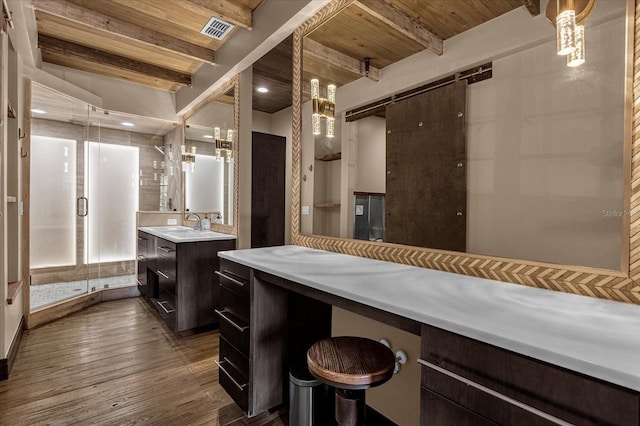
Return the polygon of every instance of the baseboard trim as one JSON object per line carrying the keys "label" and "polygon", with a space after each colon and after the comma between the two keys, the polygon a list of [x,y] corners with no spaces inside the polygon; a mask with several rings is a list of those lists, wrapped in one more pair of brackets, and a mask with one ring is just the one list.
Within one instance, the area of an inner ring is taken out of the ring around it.
{"label": "baseboard trim", "polygon": [[9,349],[8,355],[6,359],[0,359],[0,380],[7,380],[16,358],[21,343],[25,328],[25,318],[26,317],[22,316],[19,324],[18,329]]}

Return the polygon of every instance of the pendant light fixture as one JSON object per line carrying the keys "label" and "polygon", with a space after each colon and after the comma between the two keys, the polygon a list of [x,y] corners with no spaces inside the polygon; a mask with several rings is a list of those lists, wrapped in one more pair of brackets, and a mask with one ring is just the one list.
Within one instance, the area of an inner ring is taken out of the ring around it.
{"label": "pendant light fixture", "polygon": [[575,28],[576,24],[575,17],[575,9],[574,0],[557,0],[556,30],[557,32],[557,55],[567,55],[571,53],[575,50]]}
{"label": "pendant light fixture", "polygon": [[546,17],[552,24],[556,26],[557,46],[557,54],[566,56],[567,67],[575,67],[579,66],[585,62],[586,56],[585,31],[584,22],[591,13],[594,7],[596,0],[550,0],[547,5],[546,12]]}
{"label": "pendant light fixture", "polygon": [[584,25],[575,25],[575,48],[567,57],[567,66],[572,67],[576,67],[582,65],[585,61],[585,54],[584,31]]}
{"label": "pendant light fixture", "polygon": [[218,127],[214,127],[214,135],[216,147],[215,151],[217,160],[219,160],[223,151],[226,155],[226,162],[229,163],[231,159],[233,150],[233,145],[234,131],[231,129],[227,130],[227,134],[226,139],[221,139],[221,129]]}
{"label": "pendant light fixture", "polygon": [[335,119],[334,115],[335,109],[335,104],[336,86],[332,84],[327,85],[327,98],[320,98],[320,88],[318,79],[310,79],[311,88],[312,108],[313,108],[312,117],[312,129],[314,135],[321,135],[321,118],[326,118],[326,137],[331,138],[335,137]]}

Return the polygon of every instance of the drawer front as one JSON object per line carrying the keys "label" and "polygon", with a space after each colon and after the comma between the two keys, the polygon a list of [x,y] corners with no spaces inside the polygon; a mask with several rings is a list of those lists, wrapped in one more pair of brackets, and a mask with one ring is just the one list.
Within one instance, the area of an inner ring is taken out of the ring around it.
{"label": "drawer front", "polygon": [[224,272],[225,271],[231,272],[234,275],[243,279],[247,281],[250,279],[250,268],[228,260],[220,258],[220,271]]}
{"label": "drawer front", "polygon": [[[175,277],[171,277],[167,278],[164,277],[159,275],[159,277],[158,281],[160,289],[165,291],[171,295],[171,297],[175,297],[176,293],[176,285],[177,281]],[[158,271],[159,273],[162,271]]]}
{"label": "drawer front", "polygon": [[463,426],[497,426],[498,424],[488,420],[453,402],[423,387],[421,389],[421,426],[446,426],[450,425]]}
{"label": "drawer front", "polygon": [[226,361],[233,366],[244,379],[245,383],[248,381],[249,373],[249,361],[248,357],[237,349],[232,343],[227,340],[224,336],[220,335],[219,360]]}
{"label": "drawer front", "polygon": [[141,255],[138,255],[137,262],[137,282],[139,286],[143,286],[147,284],[147,267],[148,263],[145,257]]}
{"label": "drawer front", "polygon": [[220,311],[228,311],[236,317],[242,322],[246,324],[250,324],[250,301],[241,295],[229,289],[221,284],[220,287],[220,296],[219,307]]}
{"label": "drawer front", "polygon": [[221,286],[236,293],[240,295],[244,298],[249,299],[250,295],[249,286],[249,279],[241,276],[228,269],[222,269],[222,263],[220,271],[215,271],[216,276],[218,279]]}
{"label": "drawer front", "polygon": [[139,250],[139,252],[145,250],[140,250],[140,248],[147,248],[149,239],[147,234],[141,231],[138,231],[137,239],[137,243]]}
{"label": "drawer front", "polygon": [[158,256],[172,257],[175,258],[176,248],[176,244],[160,238],[158,238],[157,243],[157,252]]}
{"label": "drawer front", "polygon": [[249,385],[247,382],[235,368],[226,361],[222,360],[223,361],[216,361],[219,369],[219,382],[222,387],[231,397],[244,413],[248,413]]}
{"label": "drawer front", "polygon": [[160,288],[158,297],[155,301],[155,306],[160,315],[167,323],[172,329],[175,329],[176,319],[175,301],[175,297],[164,290],[165,289]]}
{"label": "drawer front", "polygon": [[237,317],[227,310],[216,310],[220,320],[219,323],[219,331],[221,338],[225,339],[242,353],[248,357],[249,353],[249,325]]}
{"label": "drawer front", "polygon": [[[429,326],[422,325],[422,358],[429,363],[443,369],[444,373],[427,366],[422,366],[422,385],[430,390],[499,424],[548,425],[549,421],[544,419],[544,413],[576,425],[640,425],[640,398],[638,393],[542,362],[472,339]],[[501,394],[513,402],[507,402],[473,386],[469,386],[459,379],[467,380]],[[517,405],[522,404],[540,411],[543,415],[533,414]]]}

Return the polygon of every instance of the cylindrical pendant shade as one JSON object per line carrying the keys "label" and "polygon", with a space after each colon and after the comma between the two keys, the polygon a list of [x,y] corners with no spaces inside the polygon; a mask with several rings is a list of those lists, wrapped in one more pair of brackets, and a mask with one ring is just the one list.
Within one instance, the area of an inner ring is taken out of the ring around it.
{"label": "cylindrical pendant shade", "polygon": [[318,114],[313,114],[312,117],[312,124],[313,134],[315,135],[319,135],[321,134],[320,125],[320,115]]}
{"label": "cylindrical pendant shade", "polygon": [[327,118],[326,121],[326,137],[331,138],[335,137],[335,118]]}
{"label": "cylindrical pendant shade", "polygon": [[314,99],[318,99],[319,97],[319,80],[317,79],[312,79],[310,80],[311,88],[311,98]]}
{"label": "cylindrical pendant shade", "polygon": [[569,55],[575,48],[575,10],[569,9],[558,14],[556,18],[557,40],[557,55]]}
{"label": "cylindrical pendant shade", "polygon": [[567,65],[570,67],[576,67],[582,65],[585,61],[586,57],[585,40],[585,33],[583,25],[576,25],[575,38],[576,47],[574,51],[570,53],[567,57]]}

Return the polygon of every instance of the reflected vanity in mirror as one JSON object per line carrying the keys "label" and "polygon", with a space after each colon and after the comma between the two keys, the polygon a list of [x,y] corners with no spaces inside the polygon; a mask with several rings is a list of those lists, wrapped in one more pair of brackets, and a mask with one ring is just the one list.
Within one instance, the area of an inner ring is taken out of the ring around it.
{"label": "reflected vanity in mirror", "polygon": [[[578,67],[568,67],[566,58],[556,55],[555,28],[543,14],[534,18],[520,2],[503,10],[491,10],[492,18],[460,33],[446,33],[446,28],[439,28],[447,42],[441,56],[437,46],[426,47],[391,35],[392,29],[365,23],[359,2],[337,1],[302,26],[294,36],[294,74],[302,77],[294,83],[294,155],[294,175],[300,179],[292,213],[296,244],[355,254],[564,291],[627,301],[640,301],[629,278],[629,147],[631,143],[631,78],[633,23],[633,2],[616,0],[598,3],[585,22],[587,61]],[[319,80],[319,99],[328,99],[327,87],[338,86],[332,111],[335,121],[334,137],[326,133],[328,119],[312,102],[312,79]],[[425,11],[418,7],[391,1],[413,17]]]}
{"label": "reflected vanity in mirror", "polygon": [[237,155],[238,151],[237,136],[238,127],[236,97],[237,79],[235,79],[220,89],[188,114],[185,118],[185,143],[179,153],[182,169],[184,202],[184,211],[196,213],[203,219],[210,219],[212,229],[221,227],[226,228],[225,232],[236,229],[236,201]]}

